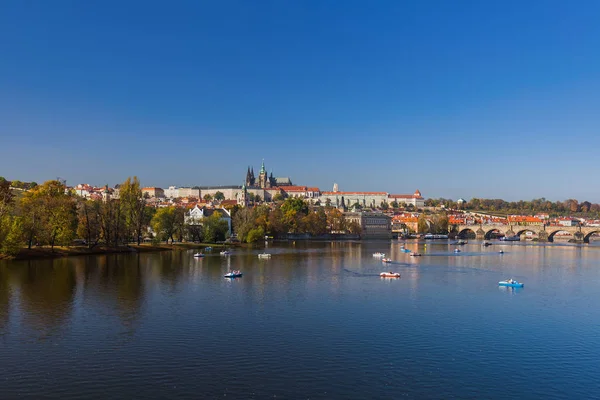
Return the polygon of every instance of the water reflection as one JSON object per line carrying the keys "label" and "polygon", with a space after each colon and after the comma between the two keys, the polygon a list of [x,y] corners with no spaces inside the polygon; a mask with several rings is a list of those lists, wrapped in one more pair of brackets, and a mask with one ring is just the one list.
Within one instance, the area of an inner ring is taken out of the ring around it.
{"label": "water reflection", "polygon": [[53,260],[27,261],[26,265],[10,269],[19,293],[19,306],[17,316],[29,333],[34,335],[38,338],[44,338],[55,334],[69,319],[73,310],[73,304],[76,292],[76,278],[75,271],[72,265],[73,260],[66,258]]}

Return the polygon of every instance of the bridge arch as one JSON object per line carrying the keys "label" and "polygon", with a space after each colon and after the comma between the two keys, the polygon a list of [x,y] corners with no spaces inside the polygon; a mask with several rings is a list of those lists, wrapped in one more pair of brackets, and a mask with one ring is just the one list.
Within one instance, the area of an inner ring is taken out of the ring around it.
{"label": "bridge arch", "polygon": [[505,235],[505,232],[498,228],[493,228],[485,232],[485,237],[484,235],[485,240],[489,240],[493,238],[495,236]]}
{"label": "bridge arch", "polygon": [[593,230],[585,234],[584,239],[584,243],[589,243],[590,239],[590,237],[596,233],[600,233],[600,229],[596,230]]}
{"label": "bridge arch", "polygon": [[568,230],[564,229],[556,229],[554,230],[548,234],[548,240],[549,242],[553,242],[554,240],[554,236],[558,233],[563,232],[571,234],[574,234]]}
{"label": "bridge arch", "polygon": [[520,237],[521,235],[527,233],[525,232],[530,232],[537,236],[539,233],[540,232],[534,229],[528,228],[523,228],[525,229],[520,229],[516,230],[516,236],[518,236]]}
{"label": "bridge arch", "polygon": [[458,237],[463,238],[475,238],[476,236],[476,228],[475,226],[472,228],[466,228],[460,229],[458,233]]}

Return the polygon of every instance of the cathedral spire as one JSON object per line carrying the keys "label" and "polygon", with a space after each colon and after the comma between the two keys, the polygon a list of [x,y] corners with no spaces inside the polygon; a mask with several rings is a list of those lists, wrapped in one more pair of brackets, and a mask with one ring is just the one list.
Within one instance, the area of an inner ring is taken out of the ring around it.
{"label": "cathedral spire", "polygon": [[264,158],[262,161],[261,171],[259,172],[262,174],[266,173],[265,167],[264,164]]}

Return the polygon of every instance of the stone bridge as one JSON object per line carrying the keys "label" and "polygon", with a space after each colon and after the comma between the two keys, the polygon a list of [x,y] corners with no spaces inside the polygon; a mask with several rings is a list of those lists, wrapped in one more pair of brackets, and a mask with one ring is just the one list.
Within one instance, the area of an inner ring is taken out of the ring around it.
{"label": "stone bridge", "polygon": [[485,224],[481,225],[455,225],[451,226],[452,231],[456,232],[460,235],[468,231],[474,232],[478,240],[490,240],[492,233],[500,233],[506,236],[522,235],[526,232],[531,232],[537,235],[539,241],[545,241],[552,242],[555,234],[559,232],[567,232],[573,235],[575,241],[588,243],[591,236],[595,233],[600,233],[600,227],[584,227],[578,226],[574,227],[558,226],[534,225],[524,226],[526,225],[506,225]]}

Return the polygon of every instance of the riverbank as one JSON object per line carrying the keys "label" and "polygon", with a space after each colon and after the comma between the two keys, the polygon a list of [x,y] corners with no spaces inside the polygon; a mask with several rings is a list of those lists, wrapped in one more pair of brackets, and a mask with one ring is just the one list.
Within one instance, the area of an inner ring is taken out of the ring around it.
{"label": "riverbank", "polygon": [[223,244],[191,243],[176,243],[172,244],[143,244],[139,245],[133,244],[116,248],[114,247],[97,246],[91,249],[84,246],[55,246],[53,250],[48,246],[35,247],[31,249],[23,248],[15,257],[8,257],[0,254],[0,259],[7,259],[24,260],[50,258],[56,258],[74,256],[92,255],[153,252],[166,251],[180,251],[194,249],[201,250],[209,246],[215,248],[223,248],[227,246]]}

